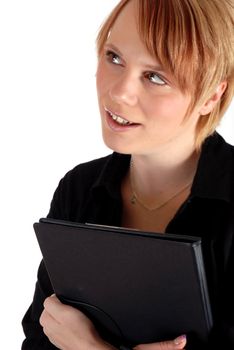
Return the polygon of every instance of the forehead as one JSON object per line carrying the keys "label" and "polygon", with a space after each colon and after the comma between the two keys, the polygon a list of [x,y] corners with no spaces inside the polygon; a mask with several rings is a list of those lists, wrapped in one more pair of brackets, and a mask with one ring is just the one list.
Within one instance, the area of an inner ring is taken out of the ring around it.
{"label": "forehead", "polygon": [[114,24],[112,25],[112,29],[122,30],[126,30],[126,26],[128,26],[131,28],[136,27],[137,9],[137,2],[135,1],[128,1],[127,3],[122,9],[115,20]]}
{"label": "forehead", "polygon": [[120,50],[123,56],[134,57],[135,63],[138,59],[142,63],[153,64],[157,63],[155,58],[153,58],[146,48],[140,37],[137,22],[137,1],[129,1],[119,14],[110,31],[107,39],[106,44],[112,44]]}

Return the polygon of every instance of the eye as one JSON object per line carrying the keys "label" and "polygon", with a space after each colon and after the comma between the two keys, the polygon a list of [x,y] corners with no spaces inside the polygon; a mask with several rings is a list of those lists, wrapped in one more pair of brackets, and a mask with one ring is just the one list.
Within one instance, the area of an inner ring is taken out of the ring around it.
{"label": "eye", "polygon": [[160,77],[160,75],[154,72],[149,72],[145,74],[145,78],[146,78],[153,84],[162,86],[166,85],[166,83],[164,79]]}
{"label": "eye", "polygon": [[122,64],[121,63],[121,59],[117,54],[112,51],[108,50],[106,53],[106,55],[108,62],[118,65]]}

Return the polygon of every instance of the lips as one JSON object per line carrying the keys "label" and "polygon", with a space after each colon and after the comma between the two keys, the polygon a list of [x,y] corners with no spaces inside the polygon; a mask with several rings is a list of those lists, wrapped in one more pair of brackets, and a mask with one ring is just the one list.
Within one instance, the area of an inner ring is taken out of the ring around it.
{"label": "lips", "polygon": [[114,131],[119,131],[125,129],[127,129],[138,126],[141,124],[134,123],[128,120],[122,116],[113,112],[110,110],[106,108],[105,109],[107,117],[107,122],[111,129],[116,130]]}
{"label": "lips", "polygon": [[121,125],[132,125],[133,123],[131,122],[119,115],[114,113],[106,108],[105,109],[105,110],[113,120],[117,123]]}

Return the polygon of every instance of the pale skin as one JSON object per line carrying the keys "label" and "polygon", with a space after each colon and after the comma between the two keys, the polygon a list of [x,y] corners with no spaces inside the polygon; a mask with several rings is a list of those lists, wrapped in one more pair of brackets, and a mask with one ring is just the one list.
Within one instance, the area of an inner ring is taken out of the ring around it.
{"label": "pale skin", "polygon": [[[134,161],[134,180],[138,192],[147,204],[155,204],[155,197],[159,202],[168,197],[187,182],[193,179],[197,164],[198,156],[195,150],[195,130],[199,118],[208,114],[219,100],[226,88],[226,82],[221,82],[212,97],[199,106],[197,105],[185,123],[184,117],[192,97],[181,92],[173,78],[168,74],[148,52],[141,41],[136,26],[134,2],[130,2],[120,14],[112,29],[98,63],[97,76],[97,88],[104,141],[108,147],[118,152],[131,154]],[[100,337],[91,321],[77,309],[62,304],[54,294],[45,300],[44,307],[40,320],[45,334],[54,345],[63,350],[83,350],[90,349],[111,350],[115,349]],[[146,221],[138,218],[144,217],[142,209],[129,209],[129,173],[122,183],[123,207],[123,225],[134,227],[155,230],[164,232],[166,225],[189,193],[184,193],[159,214],[153,213],[154,220],[149,216]],[[185,349],[187,338],[179,334],[177,339],[158,343],[136,345],[135,350],[176,350]],[[107,110],[134,124],[125,128],[112,119]]]}

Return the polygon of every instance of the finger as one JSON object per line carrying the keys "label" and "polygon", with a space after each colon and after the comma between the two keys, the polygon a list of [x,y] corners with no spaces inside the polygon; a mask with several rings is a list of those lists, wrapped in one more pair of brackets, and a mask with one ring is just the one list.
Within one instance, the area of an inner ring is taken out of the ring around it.
{"label": "finger", "polygon": [[[52,329],[51,328],[51,324],[47,325],[47,324],[43,327],[43,331],[44,333],[52,344],[58,348],[59,348],[58,344],[56,340],[56,337],[54,337],[54,333]],[[56,332],[55,334],[57,334]]]}
{"label": "finger", "polygon": [[88,321],[87,317],[81,312],[73,307],[64,304],[60,302],[58,298],[54,295],[53,295],[49,297],[44,301],[44,307],[47,312],[60,324],[71,324],[83,321]]}
{"label": "finger", "polygon": [[179,349],[181,349],[181,345],[182,347],[183,345],[182,350],[186,344],[187,340],[186,335],[181,335],[183,336],[180,336],[173,341],[176,346],[179,346]]}
{"label": "finger", "polygon": [[45,310],[44,310],[39,320],[40,323],[43,328],[43,331],[44,333],[52,344],[56,346],[59,350],[61,348],[57,345],[60,344],[61,344],[61,331],[60,324]]}
{"label": "finger", "polygon": [[176,339],[169,341],[165,341],[156,343],[146,344],[139,345],[134,348],[134,350],[180,350],[185,349],[186,341],[186,336],[184,335],[181,336],[176,338]]}
{"label": "finger", "polygon": [[40,324],[43,328],[48,327],[46,328],[51,327],[51,325],[56,323],[57,324],[59,323],[45,310],[44,310],[41,315],[39,319],[39,322]]}
{"label": "finger", "polygon": [[53,295],[45,299],[44,304],[43,304],[45,309],[50,315],[56,319],[60,317],[60,315],[64,312],[65,306],[66,305],[63,305],[55,295]]}

